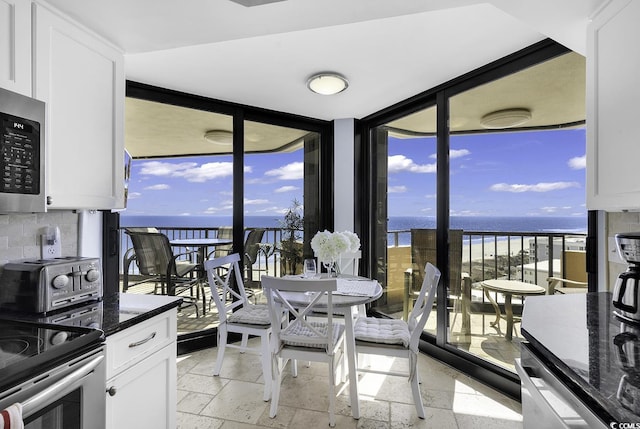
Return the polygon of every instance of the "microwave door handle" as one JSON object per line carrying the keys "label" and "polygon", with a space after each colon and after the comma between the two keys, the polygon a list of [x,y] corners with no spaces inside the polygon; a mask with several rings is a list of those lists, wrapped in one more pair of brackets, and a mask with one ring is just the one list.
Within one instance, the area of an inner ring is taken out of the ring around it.
{"label": "microwave door handle", "polygon": [[28,417],[32,414],[48,404],[58,399],[63,397],[77,388],[76,383],[91,374],[96,367],[104,360],[104,356],[97,356],[64,378],[26,400],[22,404],[24,417]]}

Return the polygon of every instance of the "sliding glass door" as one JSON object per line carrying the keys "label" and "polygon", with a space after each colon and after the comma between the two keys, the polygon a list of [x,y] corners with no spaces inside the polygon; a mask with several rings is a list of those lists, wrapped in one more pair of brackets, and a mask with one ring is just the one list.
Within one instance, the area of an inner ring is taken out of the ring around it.
{"label": "sliding glass door", "polygon": [[[467,75],[365,120],[369,147],[376,153],[370,157],[373,205],[380,208],[368,221],[372,228],[376,274],[387,292],[373,310],[402,319],[410,308],[426,262],[435,263],[443,272],[434,311],[426,325],[424,339],[453,359],[462,359],[486,370],[486,378],[495,380],[494,374],[517,382],[513,366],[522,339],[519,323],[523,303],[529,293],[502,293],[483,283],[492,279],[528,284],[522,287],[541,294],[554,291],[547,278],[577,275],[586,282],[585,256],[587,221],[584,196],[585,113],[584,96],[585,66],[583,57],[551,42],[544,42]],[[571,291],[584,294],[587,288]]]}

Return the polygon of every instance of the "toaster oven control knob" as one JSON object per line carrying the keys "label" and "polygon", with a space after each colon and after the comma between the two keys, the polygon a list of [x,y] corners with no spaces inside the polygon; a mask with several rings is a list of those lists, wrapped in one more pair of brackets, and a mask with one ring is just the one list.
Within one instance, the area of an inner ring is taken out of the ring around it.
{"label": "toaster oven control knob", "polygon": [[100,279],[100,274],[99,270],[93,269],[89,269],[86,274],[86,280],[90,282],[94,282]]}
{"label": "toaster oven control knob", "polygon": [[69,284],[70,280],[68,276],[63,274],[62,274],[55,277],[52,282],[52,286],[57,289],[61,289],[66,287]]}

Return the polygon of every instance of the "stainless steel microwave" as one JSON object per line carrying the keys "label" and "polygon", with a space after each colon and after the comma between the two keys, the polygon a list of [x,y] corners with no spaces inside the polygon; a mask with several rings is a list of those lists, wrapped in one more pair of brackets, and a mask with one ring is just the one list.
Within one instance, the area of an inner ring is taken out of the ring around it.
{"label": "stainless steel microwave", "polygon": [[0,183],[0,213],[21,212],[46,212],[45,167],[45,103],[5,89],[0,88],[0,145],[1,149],[0,164],[0,171],[2,175]]}

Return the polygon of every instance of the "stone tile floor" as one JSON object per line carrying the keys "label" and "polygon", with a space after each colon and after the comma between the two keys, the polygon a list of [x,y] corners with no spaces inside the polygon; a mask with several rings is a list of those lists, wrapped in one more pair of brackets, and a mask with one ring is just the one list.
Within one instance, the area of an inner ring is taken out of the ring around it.
{"label": "stone tile floor", "polygon": [[[313,363],[308,367],[299,363],[298,378],[293,378],[288,370],[283,381],[278,413],[274,420],[269,417],[269,402],[262,401],[263,383],[259,355],[250,353],[241,354],[238,350],[227,349],[221,374],[218,378],[212,375],[218,349],[211,348],[178,357],[178,429],[311,428],[328,428],[328,385],[326,364]],[[402,428],[475,429],[522,429],[522,420],[520,403],[421,353],[418,363],[426,419],[422,420],[417,417],[407,379],[376,374],[361,374],[359,380],[361,419],[357,420],[351,418],[347,385],[338,385],[339,394],[336,404],[337,428],[388,429]],[[406,362],[389,358],[370,357],[371,367],[401,369]]]}

